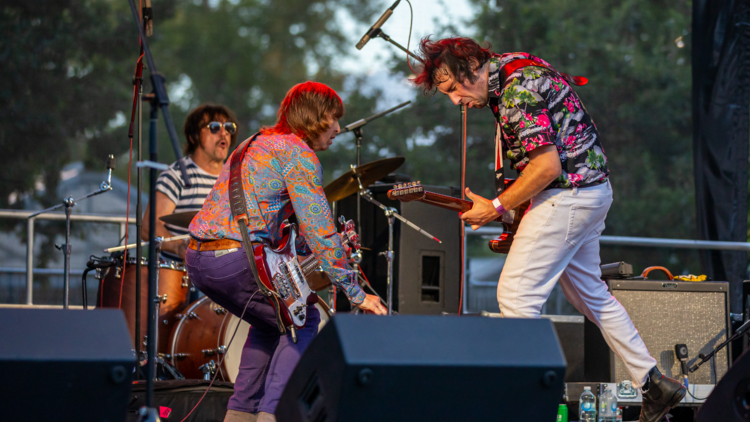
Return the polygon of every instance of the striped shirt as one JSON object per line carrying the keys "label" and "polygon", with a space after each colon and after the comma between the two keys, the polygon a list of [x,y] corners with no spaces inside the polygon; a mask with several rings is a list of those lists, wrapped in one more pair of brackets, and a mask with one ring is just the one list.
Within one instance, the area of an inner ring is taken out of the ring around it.
{"label": "striped shirt", "polygon": [[[202,169],[189,156],[182,159],[185,161],[188,176],[191,186],[186,188],[182,179],[177,161],[170,165],[168,170],[163,171],[157,179],[157,183],[156,190],[166,195],[176,206],[174,213],[190,211],[200,211],[206,198],[210,192],[218,177],[207,172]],[[164,225],[173,236],[188,234],[188,229],[168,224]],[[182,260],[177,256],[165,251],[161,253],[166,257],[175,260]]]}

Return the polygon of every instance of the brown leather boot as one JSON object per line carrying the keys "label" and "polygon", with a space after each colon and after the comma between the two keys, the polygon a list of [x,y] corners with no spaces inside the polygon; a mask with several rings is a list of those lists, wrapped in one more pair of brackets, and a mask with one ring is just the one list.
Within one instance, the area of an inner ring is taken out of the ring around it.
{"label": "brown leather boot", "polygon": [[670,409],[681,401],[687,392],[686,388],[676,380],[666,377],[660,373],[656,366],[649,371],[648,390],[642,393],[642,404],[639,422],[659,422]]}

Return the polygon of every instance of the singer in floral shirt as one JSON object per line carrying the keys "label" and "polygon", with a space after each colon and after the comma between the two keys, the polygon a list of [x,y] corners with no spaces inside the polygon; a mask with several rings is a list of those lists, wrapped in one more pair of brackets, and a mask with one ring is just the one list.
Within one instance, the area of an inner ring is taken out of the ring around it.
{"label": "singer in floral shirt", "polygon": [[[585,187],[605,182],[608,178],[609,171],[597,128],[577,94],[559,74],[549,69],[550,65],[541,59],[526,53],[507,53],[491,57],[489,61],[489,105],[497,120],[500,128],[506,156],[516,170],[523,171],[529,161],[528,152],[544,145],[556,145],[562,165],[562,174],[546,188]],[[501,68],[515,59],[528,59],[539,62],[549,68],[529,66],[518,69],[501,82]]]}
{"label": "singer in floral shirt", "polygon": [[[467,188],[465,193],[473,202],[472,208],[459,217],[475,230],[525,203],[531,202],[517,227],[498,282],[497,294],[499,309],[505,318],[538,318],[553,288],[559,283],[566,297],[579,311],[600,328],[607,344],[623,362],[635,387],[642,390],[641,422],[657,422],[686,395],[686,388],[677,381],[662,375],[625,309],[611,294],[601,278],[599,241],[613,197],[606,160],[597,128],[571,84],[582,85],[586,79],[560,73],[544,61],[527,53],[496,54],[470,38],[455,37],[433,41],[427,37],[420,44],[422,68],[413,81],[427,91],[436,90],[447,96],[454,104],[476,109],[491,108],[496,126],[496,165],[502,162],[501,150],[519,172],[515,182],[493,199],[474,194]],[[504,184],[502,169],[496,168],[495,180]]]}

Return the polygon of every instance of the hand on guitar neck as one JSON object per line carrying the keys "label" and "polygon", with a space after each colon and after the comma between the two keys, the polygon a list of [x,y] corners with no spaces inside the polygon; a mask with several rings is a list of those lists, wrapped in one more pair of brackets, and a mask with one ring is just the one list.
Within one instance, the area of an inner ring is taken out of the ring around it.
{"label": "hand on guitar neck", "polygon": [[[426,191],[419,181],[403,184],[394,185],[394,189],[388,191],[387,195],[389,199],[405,202],[417,201],[462,213],[460,218],[470,224],[474,230],[490,222],[495,221],[503,223],[504,233],[497,238],[490,241],[490,249],[498,253],[508,253],[513,239],[513,234],[517,229],[524,214],[530,203],[528,201],[500,216],[495,209],[491,201],[474,194],[467,187],[466,194],[477,202],[462,199]],[[506,180],[506,185],[512,184],[513,180]]]}
{"label": "hand on guitar neck", "polygon": [[502,218],[491,201],[481,196],[473,194],[468,187],[465,190],[466,196],[473,200],[473,207],[468,211],[461,214],[459,218],[467,223],[471,225],[473,231],[491,222]]}

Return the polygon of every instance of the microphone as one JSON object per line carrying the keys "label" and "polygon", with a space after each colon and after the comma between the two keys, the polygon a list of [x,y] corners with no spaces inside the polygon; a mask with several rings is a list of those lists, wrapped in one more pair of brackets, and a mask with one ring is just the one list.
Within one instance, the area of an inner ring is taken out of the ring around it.
{"label": "microphone", "polygon": [[364,35],[356,46],[357,50],[361,50],[364,46],[370,39],[378,34],[381,27],[389,18],[393,14],[393,10],[397,7],[401,0],[396,0],[392,6],[383,13],[383,14],[377,21]]}
{"label": "microphone", "polygon": [[688,349],[686,344],[675,344],[675,354],[680,362],[681,366],[681,374],[683,377],[683,383],[687,389],[689,384],[688,377],[688,372],[687,361],[689,356]]}

